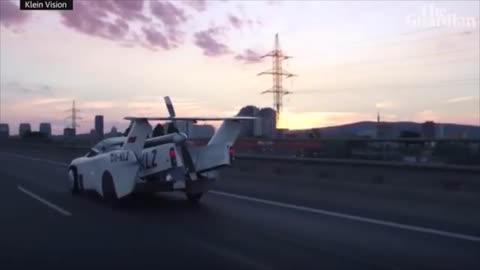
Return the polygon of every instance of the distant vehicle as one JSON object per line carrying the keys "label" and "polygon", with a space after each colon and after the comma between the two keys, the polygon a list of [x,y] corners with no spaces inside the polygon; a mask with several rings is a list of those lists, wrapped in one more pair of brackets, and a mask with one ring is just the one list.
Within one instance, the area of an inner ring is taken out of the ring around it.
{"label": "distant vehicle", "polygon": [[[185,193],[190,202],[197,203],[215,180],[218,176],[217,169],[231,165],[234,158],[233,146],[241,131],[241,120],[252,120],[256,117],[176,117],[173,106],[169,97],[164,97],[170,117],[124,117],[133,122],[126,137],[116,137],[103,140],[96,145],[84,156],[73,160],[68,168],[69,181],[72,194],[77,194],[85,190],[93,190],[100,194],[105,200],[115,204],[121,199],[133,193],[138,192],[180,191]],[[224,120],[206,146],[189,146],[187,136],[177,131],[173,133],[148,139],[152,132],[152,128],[148,121],[161,121],[163,120],[172,121],[173,126],[177,120],[192,121],[213,121]]]}

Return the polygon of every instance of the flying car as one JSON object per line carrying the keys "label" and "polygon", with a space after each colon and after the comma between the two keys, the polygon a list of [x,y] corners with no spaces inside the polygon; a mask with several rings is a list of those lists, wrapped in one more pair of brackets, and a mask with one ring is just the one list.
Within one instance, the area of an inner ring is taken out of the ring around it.
{"label": "flying car", "polygon": [[[69,187],[72,194],[78,194],[84,191],[94,191],[101,195],[107,202],[116,203],[123,198],[135,193],[150,193],[170,191],[177,191],[184,192],[191,203],[198,203],[204,193],[208,191],[218,176],[218,169],[224,167],[231,166],[234,159],[234,153],[233,146],[241,131],[242,125],[241,121],[257,119],[253,117],[244,116],[224,117],[176,117],[172,101],[168,96],[164,98],[170,117],[124,117],[131,122],[130,129],[125,136],[104,139],[92,147],[90,151],[83,156],[72,160],[68,168]],[[190,144],[188,136],[177,129],[175,125],[179,120],[186,121],[223,121],[206,145],[198,146]],[[161,136],[152,137],[152,130],[151,121],[171,121],[174,127],[175,132]]]}

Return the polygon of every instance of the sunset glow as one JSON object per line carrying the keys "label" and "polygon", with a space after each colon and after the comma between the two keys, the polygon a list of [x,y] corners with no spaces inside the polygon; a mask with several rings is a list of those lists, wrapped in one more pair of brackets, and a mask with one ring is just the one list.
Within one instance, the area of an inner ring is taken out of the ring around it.
{"label": "sunset glow", "polygon": [[74,99],[81,111],[80,132],[88,132],[92,126],[94,114],[104,114],[106,131],[114,125],[121,130],[129,124],[122,119],[125,115],[167,115],[161,99],[168,94],[177,104],[182,114],[192,116],[234,115],[242,106],[272,107],[272,96],[258,94],[271,86],[271,77],[255,75],[271,67],[271,62],[258,57],[272,50],[275,33],[279,33],[282,50],[293,57],[284,68],[300,76],[284,81],[284,87],[295,94],[286,96],[278,128],[301,129],[375,120],[379,110],[383,119],[394,121],[424,121],[429,120],[477,125],[479,120],[480,44],[479,28],[480,6],[479,1],[438,1],[434,5],[465,18],[476,18],[476,25],[440,25],[434,28],[425,28],[408,18],[419,18],[430,2],[414,1],[368,2],[286,1],[196,1],[76,1],[74,11],[19,11],[17,1],[1,1],[0,20],[0,56],[1,122],[9,123],[14,134],[20,122],[30,122],[35,129],[43,121],[51,122],[56,134],[70,123],[65,119]]}

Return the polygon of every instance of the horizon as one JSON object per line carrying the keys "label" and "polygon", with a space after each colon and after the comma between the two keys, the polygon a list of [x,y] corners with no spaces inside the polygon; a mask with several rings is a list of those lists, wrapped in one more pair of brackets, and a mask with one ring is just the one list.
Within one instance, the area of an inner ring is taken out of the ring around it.
{"label": "horizon", "polygon": [[[249,103],[259,107],[272,107],[272,95],[259,95],[271,86],[271,78],[255,75],[271,67],[270,61],[258,58],[273,49],[275,33],[279,33],[281,48],[292,57],[285,69],[300,76],[284,81],[284,87],[295,94],[284,96],[284,106],[278,127],[294,130],[343,125],[363,121],[375,121],[378,110],[387,122],[434,122],[480,126],[480,27],[480,3],[475,1],[409,2],[386,1],[382,2],[244,1],[107,1],[100,3],[74,0],[74,11],[20,11],[17,1],[1,1],[0,24],[0,122],[9,124],[11,134],[18,134],[19,123],[30,123],[34,131],[42,121],[52,123],[52,134],[60,134],[69,123],[65,118],[74,99],[82,117],[78,133],[89,133],[95,115],[105,115],[105,132],[114,126],[123,131],[129,124],[123,117],[127,115],[167,115],[162,96],[170,95],[179,116],[232,116]],[[423,17],[452,14],[465,20],[450,21],[434,28],[424,25]],[[476,19],[474,25],[468,23],[471,18]]]}

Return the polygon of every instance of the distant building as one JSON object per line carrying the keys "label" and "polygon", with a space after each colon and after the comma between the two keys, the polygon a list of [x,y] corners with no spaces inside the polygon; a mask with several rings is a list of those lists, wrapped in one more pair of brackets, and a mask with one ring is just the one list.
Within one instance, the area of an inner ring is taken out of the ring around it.
{"label": "distant building", "polygon": [[104,135],[104,119],[103,115],[96,115],[95,118],[95,134],[98,140],[99,139],[103,139]]}
{"label": "distant building", "polygon": [[76,129],[74,128],[65,128],[63,134],[64,137],[68,138],[72,138],[76,136]]}
{"label": "distant building", "polygon": [[39,132],[44,134],[48,137],[51,137],[52,131],[51,124],[49,123],[40,123],[39,130]]}
{"label": "distant building", "polygon": [[276,138],[276,112],[274,109],[270,108],[264,108],[259,111],[258,116],[261,120],[261,137],[272,139],[272,138]]}
{"label": "distant building", "polygon": [[[255,136],[255,122],[253,121],[242,121],[242,130],[240,134],[241,137],[251,137]],[[249,116],[253,117],[257,116],[260,110],[256,106],[250,105],[249,105],[242,108],[241,109],[237,115],[240,116]]]}
{"label": "distant building", "polygon": [[21,123],[19,126],[19,136],[24,136],[26,133],[30,133],[31,131],[31,125],[28,123]]}
{"label": "distant building", "polygon": [[112,126],[111,130],[110,131],[109,136],[112,137],[120,136],[120,134],[115,126]]}
{"label": "distant building", "polygon": [[422,137],[426,139],[434,139],[435,137],[436,126],[434,122],[432,121],[428,121],[422,124]]}
{"label": "distant building", "polygon": [[10,134],[9,133],[9,125],[5,123],[1,123],[0,126],[0,139],[4,139],[8,138]]}
{"label": "distant building", "polygon": [[190,138],[200,139],[204,139],[211,138],[213,135],[215,131],[214,127],[210,125],[194,125],[193,130],[190,134]]}
{"label": "distant building", "polygon": [[194,124],[193,121],[179,120],[175,124],[179,132],[185,133],[186,135],[190,137],[192,133],[194,128]]}

